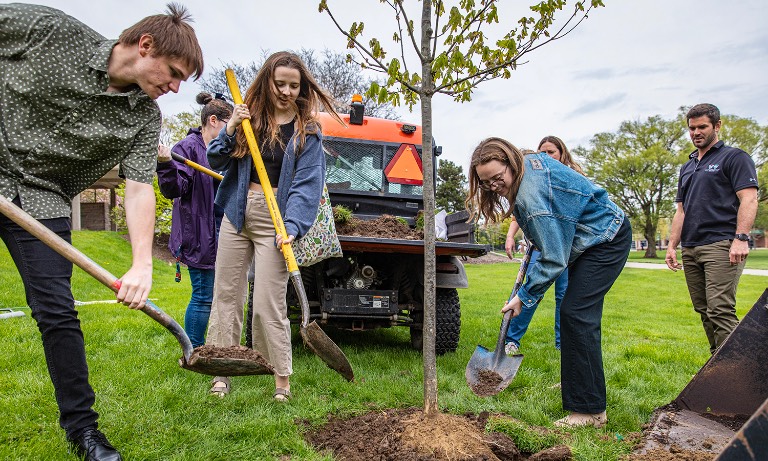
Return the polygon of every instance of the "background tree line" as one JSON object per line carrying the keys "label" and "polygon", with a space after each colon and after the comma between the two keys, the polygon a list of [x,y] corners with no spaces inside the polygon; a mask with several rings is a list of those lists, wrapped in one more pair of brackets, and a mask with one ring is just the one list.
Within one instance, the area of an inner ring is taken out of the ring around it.
{"label": "background tree line", "polygon": [[[665,220],[670,220],[674,213],[679,169],[696,149],[690,141],[685,115],[690,107],[681,107],[675,117],[666,119],[659,115],[649,117],[643,121],[624,121],[615,132],[595,133],[587,147],[579,146],[572,152],[583,161],[586,175],[607,190],[611,196],[629,215],[635,232],[641,233],[648,243],[645,258],[656,258],[656,242],[660,224]],[[740,148],[752,156],[758,169],[760,208],[754,228],[761,229],[768,227],[768,195],[765,191],[765,185],[768,180],[768,125],[761,125],[753,119],[730,115],[722,115],[722,127],[719,138],[727,144]]]}
{"label": "background tree line", "polygon": [[[648,242],[645,257],[657,258],[657,237],[668,232],[665,222],[673,215],[679,169],[688,159],[688,155],[695,150],[689,139],[685,117],[688,107],[680,107],[677,114],[669,119],[656,114],[643,120],[623,121],[615,132],[604,132],[593,135],[587,146],[577,146],[572,152],[583,165],[587,176],[608,191],[611,196],[628,214],[636,231]],[[327,89],[338,103],[334,110],[347,113],[352,94],[363,94],[367,116],[397,119],[397,113],[391,104],[378,102],[365,96],[373,80],[364,76],[357,64],[348,61],[344,55],[327,50],[318,53],[313,50],[303,49],[298,52],[320,84]],[[756,232],[768,228],[768,195],[765,185],[768,180],[768,125],[761,125],[754,119],[724,114],[720,139],[749,153],[758,167],[760,207],[755,225]],[[436,208],[452,213],[463,210],[468,181],[462,166],[441,158],[438,163],[435,193]],[[260,59],[246,64],[226,63],[207,74],[199,83],[205,92],[228,94],[224,72],[224,68],[233,68],[243,88],[247,88],[269,53],[263,50]],[[171,146],[185,137],[189,129],[200,124],[198,109],[173,115],[164,119],[161,142]],[[495,249],[503,249],[509,222],[491,229],[480,226],[476,232],[477,242],[491,245]],[[156,186],[158,225],[158,234],[169,233],[171,202],[162,198]],[[123,210],[119,207],[112,214],[118,225],[122,223]]]}

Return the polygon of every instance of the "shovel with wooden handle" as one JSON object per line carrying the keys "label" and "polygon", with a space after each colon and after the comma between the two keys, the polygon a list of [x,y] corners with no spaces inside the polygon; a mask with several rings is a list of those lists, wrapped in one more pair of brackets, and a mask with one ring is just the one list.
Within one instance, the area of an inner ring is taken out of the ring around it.
{"label": "shovel with wooden handle", "polygon": [[[485,397],[497,394],[506,388],[515,376],[521,364],[523,357],[522,353],[511,356],[506,356],[504,340],[512,317],[512,311],[510,310],[504,314],[495,350],[491,351],[482,346],[478,345],[465,370],[465,378],[473,393],[481,397]],[[509,298],[508,302],[512,300],[522,285],[534,246],[528,241],[527,250],[521,263],[514,286]]]}
{"label": "shovel with wooden handle", "polygon": [[[290,244],[282,244],[281,248],[292,282],[300,303],[302,314],[300,329],[301,335],[306,345],[332,369],[340,374],[349,381],[354,380],[354,373],[348,360],[343,352],[324,332],[314,320],[309,324],[310,309],[300,271]],[[258,176],[264,192],[265,198],[276,232],[286,239],[287,235],[280,211],[266,171],[250,121],[246,119],[241,125],[243,129]],[[235,104],[244,104],[234,73],[231,69],[225,69],[226,79]]]}
{"label": "shovel with wooden handle", "polygon": [[[176,321],[148,299],[146,303],[140,310],[164,327],[174,335],[180,344],[183,355],[179,362],[181,367],[191,371],[214,376],[227,376],[269,374],[275,373],[272,367],[265,359],[261,361],[223,357],[216,357],[213,353],[202,356],[195,351],[186,333]],[[117,293],[122,282],[113,275],[27,213],[4,196],[0,196],[0,212],[11,220],[97,280]]]}

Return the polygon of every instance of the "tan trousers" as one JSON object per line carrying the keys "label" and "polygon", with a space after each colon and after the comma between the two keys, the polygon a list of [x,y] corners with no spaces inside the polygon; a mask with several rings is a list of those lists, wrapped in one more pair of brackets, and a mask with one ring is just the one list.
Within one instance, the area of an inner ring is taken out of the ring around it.
{"label": "tan trousers", "polygon": [[254,349],[260,352],[274,367],[277,375],[288,376],[292,374],[291,331],[287,315],[286,292],[289,275],[282,253],[275,247],[275,232],[263,193],[250,191],[248,196],[243,229],[240,235],[225,215],[223,219],[219,235],[215,274],[214,292],[206,344],[222,347],[226,347],[240,344],[244,314],[243,293],[247,291],[247,274],[252,260],[254,261],[253,320],[252,325]]}
{"label": "tan trousers", "polygon": [[729,252],[732,240],[724,240],[710,244],[682,249],[682,259],[686,281],[693,305],[695,311],[700,314],[704,330],[710,345],[710,352],[714,353],[738,324],[735,307],[736,303],[736,292],[739,280],[744,268],[745,261],[732,266],[729,261]]}

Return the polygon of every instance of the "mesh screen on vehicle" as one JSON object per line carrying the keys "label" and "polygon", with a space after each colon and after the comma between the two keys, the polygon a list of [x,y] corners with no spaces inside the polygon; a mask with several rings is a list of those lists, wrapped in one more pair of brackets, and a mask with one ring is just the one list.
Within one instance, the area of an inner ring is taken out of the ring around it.
{"label": "mesh screen on vehicle", "polygon": [[357,191],[366,191],[413,195],[422,196],[422,186],[408,185],[391,183],[385,178],[384,170],[400,146],[369,143],[362,141],[349,141],[330,139],[325,139],[323,143],[326,156],[326,179],[329,189],[345,189]]}

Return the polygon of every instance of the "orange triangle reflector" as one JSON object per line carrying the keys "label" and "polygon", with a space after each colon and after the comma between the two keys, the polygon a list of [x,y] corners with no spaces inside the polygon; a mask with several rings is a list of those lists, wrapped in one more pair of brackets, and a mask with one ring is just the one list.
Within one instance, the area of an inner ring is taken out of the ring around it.
{"label": "orange triangle reflector", "polygon": [[395,155],[384,170],[387,180],[391,183],[414,185],[423,186],[423,176],[422,163],[414,144],[402,144]]}

